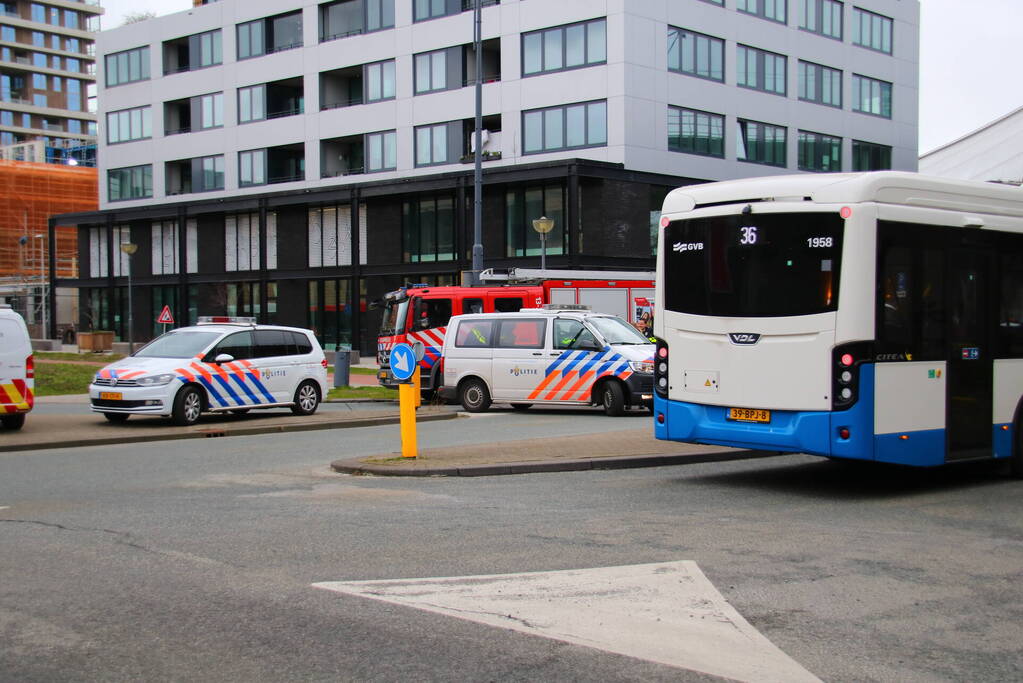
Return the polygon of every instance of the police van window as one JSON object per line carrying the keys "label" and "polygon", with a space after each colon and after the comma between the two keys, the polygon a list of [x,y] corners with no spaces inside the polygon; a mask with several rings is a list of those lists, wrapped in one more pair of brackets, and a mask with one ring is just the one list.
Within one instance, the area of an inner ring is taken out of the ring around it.
{"label": "police van window", "polygon": [[462,314],[478,314],[484,312],[484,306],[483,299],[475,298],[467,298],[463,300],[463,307]]}
{"label": "police van window", "polygon": [[452,314],[452,305],[450,299],[429,299],[417,298],[415,303],[413,329],[418,330],[447,326]]}
{"label": "police van window", "polygon": [[298,332],[290,332],[295,349],[295,352],[300,355],[312,353],[313,348],[311,343],[306,335]]}
{"label": "police van window", "polygon": [[578,348],[580,347],[580,342],[587,342],[596,343],[594,336],[580,321],[571,319],[556,319],[554,323],[554,348],[560,350]]}
{"label": "police van window", "polygon": [[462,348],[486,348],[491,346],[493,328],[496,321],[488,320],[464,320],[459,323],[456,333],[455,342],[455,346]]}
{"label": "police van window", "polygon": [[230,335],[221,341],[207,356],[208,360],[212,360],[222,354],[227,354],[231,356],[236,360],[253,359],[253,340],[251,331],[244,331],[236,333]]}
{"label": "police van window", "polygon": [[501,321],[497,347],[511,348],[539,349],[544,347],[544,337],[546,330],[546,321],[542,319],[516,319]]}
{"label": "police van window", "polygon": [[498,312],[519,312],[523,307],[523,301],[521,297],[517,297],[515,298],[495,298],[494,303],[494,310]]}
{"label": "police van window", "polygon": [[292,355],[291,336],[287,331],[281,330],[257,330],[254,332],[255,342],[255,346],[254,357],[260,358]]}

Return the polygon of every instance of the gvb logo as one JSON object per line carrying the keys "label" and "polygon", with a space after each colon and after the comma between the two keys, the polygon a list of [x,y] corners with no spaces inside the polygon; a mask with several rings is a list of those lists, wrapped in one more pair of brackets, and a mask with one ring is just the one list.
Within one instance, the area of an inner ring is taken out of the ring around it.
{"label": "gvb logo", "polygon": [[704,243],[691,243],[675,242],[671,248],[675,252],[696,251],[704,249]]}
{"label": "gvb logo", "polygon": [[760,340],[761,335],[757,333],[729,333],[729,337],[732,343],[739,345],[754,345]]}

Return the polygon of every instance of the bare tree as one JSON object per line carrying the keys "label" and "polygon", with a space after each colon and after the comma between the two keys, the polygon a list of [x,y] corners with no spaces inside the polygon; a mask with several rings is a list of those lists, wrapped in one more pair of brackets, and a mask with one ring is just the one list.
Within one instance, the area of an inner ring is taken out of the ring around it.
{"label": "bare tree", "polygon": [[152,11],[139,11],[127,14],[124,16],[123,25],[133,24],[156,17],[156,13]]}

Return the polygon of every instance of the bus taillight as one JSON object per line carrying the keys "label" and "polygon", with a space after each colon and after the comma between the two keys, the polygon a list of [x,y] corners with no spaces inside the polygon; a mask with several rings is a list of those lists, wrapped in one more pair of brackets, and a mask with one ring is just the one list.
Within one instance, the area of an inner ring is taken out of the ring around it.
{"label": "bus taillight", "polygon": [[833,351],[832,390],[832,404],[833,410],[844,410],[849,408],[858,401],[859,378],[859,369],[860,365],[871,358],[871,345],[866,342],[856,342],[835,347]]}
{"label": "bus taillight", "polygon": [[669,386],[668,375],[668,358],[669,354],[668,347],[665,341],[655,337],[656,350],[655,348],[654,375],[654,388],[656,393],[663,398],[667,398]]}

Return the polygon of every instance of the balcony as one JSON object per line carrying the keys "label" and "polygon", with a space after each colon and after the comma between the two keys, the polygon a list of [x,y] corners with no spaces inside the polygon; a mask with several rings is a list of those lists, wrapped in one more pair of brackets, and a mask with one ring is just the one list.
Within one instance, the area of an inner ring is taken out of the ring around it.
{"label": "balcony", "polygon": [[356,135],[321,141],[321,178],[326,178],[365,174],[364,139],[363,135]]}

